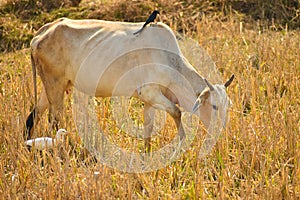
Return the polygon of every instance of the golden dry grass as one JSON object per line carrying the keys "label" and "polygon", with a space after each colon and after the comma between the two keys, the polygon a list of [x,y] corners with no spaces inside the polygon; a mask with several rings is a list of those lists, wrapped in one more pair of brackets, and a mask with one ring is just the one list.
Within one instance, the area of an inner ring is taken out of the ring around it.
{"label": "golden dry grass", "polygon": [[[0,55],[0,130],[0,199],[123,199],[127,198],[138,199],[288,199],[300,199],[300,171],[299,167],[300,151],[300,127],[300,59],[300,32],[291,30],[274,31],[255,23],[251,29],[245,29],[242,23],[234,15],[225,21],[221,21],[216,18],[203,18],[195,23],[196,29],[188,34],[193,35],[202,47],[207,50],[212,57],[225,80],[233,73],[237,76],[233,83],[228,89],[228,94],[234,103],[230,111],[230,122],[212,152],[207,156],[205,161],[196,159],[204,135],[198,135],[189,150],[180,159],[164,169],[149,173],[133,174],[120,172],[100,164],[85,165],[76,154],[69,155],[66,148],[63,152],[55,151],[51,154],[45,151],[41,157],[35,153],[27,151],[23,144],[23,130],[26,117],[31,109],[33,99],[32,74],[28,49]],[[75,127],[72,117],[70,98],[66,98],[66,104],[64,126],[67,130],[75,131]],[[45,115],[37,131],[41,135],[49,128]],[[176,133],[173,127],[165,130],[165,136],[167,141]],[[162,141],[154,139],[154,145]],[[94,175],[94,171],[99,171],[98,175]],[[116,133],[116,138],[121,138]]]}

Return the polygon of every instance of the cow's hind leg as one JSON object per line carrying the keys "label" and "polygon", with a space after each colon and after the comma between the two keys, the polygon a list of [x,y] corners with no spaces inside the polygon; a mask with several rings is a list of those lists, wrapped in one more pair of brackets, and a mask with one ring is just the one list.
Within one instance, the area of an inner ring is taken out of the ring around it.
{"label": "cow's hind leg", "polygon": [[[157,86],[147,85],[149,86],[143,86],[140,90],[139,95],[141,99],[142,100],[146,103],[157,109],[164,110],[171,115],[175,122],[178,132],[179,135],[181,139],[185,138],[185,134],[181,121],[181,112],[179,108],[172,102],[166,97],[163,95],[159,87]],[[153,120],[152,123],[152,127],[147,130],[147,128],[145,129],[146,139],[145,137],[145,143],[146,145],[150,144],[150,137],[146,138],[152,134],[151,133],[153,125]]]}
{"label": "cow's hind leg", "polygon": [[36,126],[40,120],[41,118],[41,117],[47,108],[48,108],[49,104],[46,93],[44,87],[41,95],[37,104],[33,110],[27,118],[26,123],[26,136],[24,136],[28,139],[30,139],[32,135],[34,130],[34,126]]}
{"label": "cow's hind leg", "polygon": [[46,90],[46,92],[49,103],[49,121],[52,126],[52,129],[57,130],[59,129],[59,125],[60,125],[63,113],[63,103],[64,91],[66,90],[68,83],[62,80],[58,79],[54,77],[52,78],[51,76],[51,80],[49,77],[44,83]]}

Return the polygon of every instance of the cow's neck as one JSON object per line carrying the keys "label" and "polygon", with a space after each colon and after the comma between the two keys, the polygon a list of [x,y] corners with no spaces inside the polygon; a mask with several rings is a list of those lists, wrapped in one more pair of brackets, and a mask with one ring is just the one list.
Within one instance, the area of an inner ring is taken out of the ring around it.
{"label": "cow's neck", "polygon": [[186,60],[184,62],[185,67],[182,68],[182,72],[181,73],[188,79],[192,86],[194,91],[195,91],[196,95],[198,95],[205,89],[206,85],[206,84],[203,77],[199,74],[191,64]]}

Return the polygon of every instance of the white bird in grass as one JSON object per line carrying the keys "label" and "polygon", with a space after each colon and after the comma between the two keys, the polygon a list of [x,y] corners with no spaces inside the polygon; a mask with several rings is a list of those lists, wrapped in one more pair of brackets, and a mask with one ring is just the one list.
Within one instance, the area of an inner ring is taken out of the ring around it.
{"label": "white bird in grass", "polygon": [[66,133],[69,133],[64,129],[59,129],[56,134],[56,137],[54,138],[47,137],[43,137],[32,139],[25,141],[25,145],[31,149],[32,147],[37,150],[43,150],[47,148],[51,148],[55,145],[57,141],[61,141]]}

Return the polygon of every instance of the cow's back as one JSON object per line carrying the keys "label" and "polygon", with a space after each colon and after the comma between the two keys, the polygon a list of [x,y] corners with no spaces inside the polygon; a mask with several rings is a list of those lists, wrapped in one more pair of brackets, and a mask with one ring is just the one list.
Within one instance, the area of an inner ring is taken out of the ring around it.
{"label": "cow's back", "polygon": [[[170,54],[181,55],[176,39],[171,29],[166,25],[162,23],[154,24],[146,28],[140,33],[136,35],[132,34],[142,27],[143,23],[137,23],[115,22],[99,20],[73,20],[64,18],[45,25],[38,31],[31,43],[33,54],[36,57],[45,65],[49,68],[52,74],[58,76],[63,76],[80,89],[91,92],[95,92],[95,87],[100,81],[99,77],[105,77],[101,80],[117,80],[130,69],[150,63],[161,63],[168,64],[169,58],[165,56],[167,51]],[[101,92],[105,93],[107,91],[108,96],[113,85],[107,85],[107,88],[100,88]],[[115,66],[115,70],[110,68]]]}

